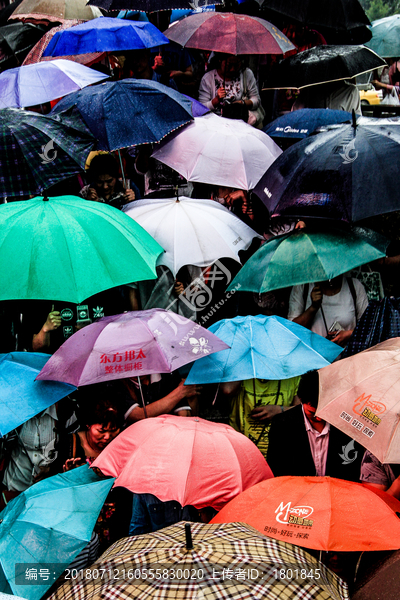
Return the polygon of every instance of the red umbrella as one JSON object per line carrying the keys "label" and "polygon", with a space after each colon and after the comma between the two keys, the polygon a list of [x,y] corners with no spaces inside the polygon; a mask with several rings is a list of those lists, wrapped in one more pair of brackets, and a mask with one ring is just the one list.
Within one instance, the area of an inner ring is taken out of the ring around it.
{"label": "red umbrella", "polygon": [[248,54],[283,54],[295,48],[288,38],[275,26],[261,18],[231,13],[205,12],[191,15],[168,28],[164,33],[167,38],[183,46],[237,55]]}
{"label": "red umbrella", "polygon": [[197,508],[212,507],[219,510],[240,492],[266,479],[274,477],[261,453],[252,441],[229,426],[204,420],[197,417],[179,417],[170,414],[138,421],[125,430],[106,447],[92,465],[99,468],[104,475],[117,477],[115,485],[125,487],[136,493],[151,493],[163,501],[176,500],[183,506],[192,505]]}

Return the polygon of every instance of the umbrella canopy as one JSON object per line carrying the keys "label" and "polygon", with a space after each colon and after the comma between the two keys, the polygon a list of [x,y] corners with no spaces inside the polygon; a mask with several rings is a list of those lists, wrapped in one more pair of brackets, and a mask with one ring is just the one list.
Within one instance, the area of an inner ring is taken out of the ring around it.
{"label": "umbrella canopy", "polygon": [[213,114],[209,114],[195,119],[190,125],[181,131],[175,133],[158,148],[153,152],[152,156],[177,171],[189,181],[232,187],[246,190],[253,189],[264,173],[282,152],[280,148],[265,134],[261,131],[240,120],[227,119]]}
{"label": "umbrella canopy", "polygon": [[117,477],[114,485],[125,487],[135,493],[150,493],[163,501],[175,500],[183,506],[191,505],[197,508],[210,507],[219,510],[240,492],[260,482],[274,476],[261,453],[252,441],[226,424],[210,422],[196,417],[183,418],[173,415],[162,415],[134,423],[105,448],[93,465],[101,470],[103,474]]}
{"label": "umbrella canopy", "polygon": [[45,103],[66,95],[72,92],[106,79],[108,76],[68,60],[57,59],[53,61],[23,66],[7,70],[0,74],[0,109],[10,107],[20,108]]}
{"label": "umbrella canopy", "polygon": [[168,39],[186,47],[238,55],[249,54],[283,54],[295,48],[288,38],[274,25],[263,19],[240,14],[228,13],[205,12],[191,15],[173,25],[164,32]]}
{"label": "umbrella canopy", "polygon": [[310,109],[306,108],[289,112],[279,117],[263,128],[264,133],[273,138],[302,139],[307,137],[319,127],[334,124],[340,124],[348,121],[351,122],[352,114],[342,110],[320,109]]}
{"label": "umbrella canopy", "polygon": [[92,52],[111,52],[150,48],[165,44],[169,41],[155,26],[148,22],[125,21],[117,18],[101,17],[56,33],[51,40],[43,54],[44,57],[49,56],[77,55]]}
{"label": "umbrella canopy", "polygon": [[339,219],[350,222],[400,209],[400,200],[397,183],[397,164],[400,154],[400,131],[397,126],[363,123],[355,125],[342,125],[300,141],[285,151],[275,162],[260,180],[254,191],[264,203],[271,214],[287,215],[305,217],[321,217]]}
{"label": "umbrella canopy", "polygon": [[331,0],[328,2],[322,2],[319,0],[305,0],[300,3],[295,0],[269,0],[264,5],[266,9],[271,10],[287,18],[301,23],[309,27],[316,28],[326,28],[330,30],[337,30],[345,32],[370,24],[369,20],[358,0]]}
{"label": "umbrella canopy", "polygon": [[36,377],[51,356],[43,353],[25,352],[13,352],[0,355],[0,421],[1,425],[0,436],[3,436],[50,406],[76,389],[75,387],[63,383],[55,382],[35,381]]}
{"label": "umbrella canopy", "polygon": [[389,242],[386,238],[370,230],[356,228],[349,232],[337,230],[321,232],[302,230],[295,230],[291,233],[273,238],[259,248],[245,264],[231,283],[228,289],[232,289],[239,284],[242,291],[250,291],[260,293],[296,285],[329,280],[359,266],[386,256],[386,248]]}
{"label": "umbrella canopy", "polygon": [[[113,598],[133,598],[140,600],[152,598],[198,600],[206,598],[210,600],[226,600],[250,598],[257,600],[294,600],[300,598],[318,600],[349,600],[348,585],[316,559],[301,549],[290,544],[267,538],[254,529],[242,523],[216,525],[197,523],[186,524],[182,522],[151,534],[131,537],[119,540],[91,568],[105,568],[105,579],[85,580],[83,576],[68,582],[56,590],[49,600],[94,600],[112,594]],[[315,578],[304,581],[292,576],[284,580],[277,578],[276,573],[280,569],[286,570],[292,567],[303,568],[308,573],[318,573]],[[111,575],[117,570],[135,573],[135,579],[119,581],[117,586]],[[148,569],[159,565],[166,569],[163,578],[147,578]]]}
{"label": "umbrella canopy", "polygon": [[128,10],[150,12],[173,9],[193,9],[194,5],[199,6],[207,6],[211,5],[222,4],[222,0],[199,0],[195,3],[191,0],[89,0],[88,5],[96,6],[108,11],[117,10]]}
{"label": "umbrella canopy", "polygon": [[400,55],[400,15],[398,14],[373,21],[371,29],[372,39],[365,45],[381,56],[387,58],[398,58]]}
{"label": "umbrella canopy", "polygon": [[213,334],[191,320],[166,310],[157,308],[141,311],[129,312],[100,319],[72,335],[53,355],[49,364],[42,369],[37,379],[48,379],[67,382],[76,381],[79,386],[108,380],[155,373],[169,373],[202,356],[228,348],[228,346]]}
{"label": "umbrella canopy", "polygon": [[25,23],[15,22],[0,27],[0,68],[2,70],[19,66],[33,46],[41,39],[46,30],[44,27],[37,26],[30,23]]}
{"label": "umbrella canopy", "polygon": [[[31,200],[0,204],[0,264],[8,266],[0,272],[0,299],[47,299],[53,301],[61,300],[78,303],[98,292],[143,279],[152,279],[156,277],[155,262],[162,249],[140,226],[116,209],[104,204],[85,200],[72,196],[64,196],[53,198],[35,198]],[[49,263],[49,256],[57,267],[52,269]]]}
{"label": "umbrella canopy", "polygon": [[73,93],[61,100],[56,106],[52,114],[56,114],[68,108],[75,106],[91,131],[98,141],[97,149],[110,151],[138,144],[158,142],[170,132],[193,120],[192,107],[192,100],[184,96],[177,91],[155,81],[130,79],[114,82],[108,82]]}
{"label": "umbrella canopy", "polygon": [[[77,20],[66,20],[61,25],[52,28],[44,34],[27,55],[22,64],[25,65],[46,61],[54,60],[53,57],[42,58],[43,53],[49,42],[55,34],[56,32],[64,30],[81,22]],[[90,53],[79,55],[71,55],[64,57],[59,57],[90,66],[96,62],[100,61],[106,54],[102,52],[98,53]]]}
{"label": "umbrella canopy", "polygon": [[367,72],[372,71],[380,67],[386,66],[386,62],[372,50],[361,45],[321,45],[298,53],[281,61],[268,80],[268,87],[262,89],[301,89],[313,85],[349,79]]}
{"label": "umbrella canopy", "polygon": [[400,463],[399,392],[400,385],[398,364],[400,356],[400,338],[392,338],[325,368],[320,371],[320,390],[317,416],[321,417],[357,441],[370,451],[383,463]]}
{"label": "umbrella canopy", "polygon": [[101,16],[101,11],[97,8],[87,6],[86,0],[23,0],[10,16],[10,19],[43,21],[56,22],[62,22],[66,20],[75,19],[86,21]]}
{"label": "umbrella canopy", "polygon": [[291,543],[308,548],[335,552],[387,550],[400,548],[400,520],[396,513],[400,511],[400,502],[389,496],[386,502],[383,494],[377,495],[368,487],[361,484],[329,477],[306,477],[284,476],[265,481],[247,490],[235,498],[214,517],[213,523],[232,522],[242,520],[272,538],[284,541],[290,539]]}
{"label": "umbrella canopy", "polygon": [[165,253],[160,256],[157,264],[167,266],[172,272],[175,277],[183,265],[194,265],[205,268],[221,258],[231,258],[239,262],[239,251],[248,249],[253,239],[260,236],[227,209],[215,201],[181,197],[177,198],[139,200],[128,204],[124,208],[125,213],[142,226],[165,249]]}
{"label": "umbrella canopy", "polygon": [[93,147],[95,140],[78,115],[73,115],[69,112],[61,115],[46,116],[27,111],[11,108],[0,110],[0,133],[2,141],[0,149],[0,176],[2,184],[0,191],[0,197],[34,195],[64,179],[83,171],[87,157]]}
{"label": "umbrella canopy", "polygon": [[[90,470],[87,464],[79,468],[46,479],[30,487],[9,503],[0,514],[0,538],[1,550],[0,565],[1,589],[7,592],[10,588],[14,594],[23,593],[27,600],[39,600],[73,559],[87,544],[90,540],[95,523],[106,498],[113,484],[113,479],[102,480]],[[40,568],[49,570],[49,579],[37,579],[38,584],[26,578],[26,563],[35,564],[37,574]]]}
{"label": "umbrella canopy", "polygon": [[272,380],[281,380],[301,375],[310,370],[330,364],[343,351],[339,346],[301,326],[278,316],[258,316],[254,317],[250,316],[225,319],[211,325],[209,330],[231,347],[209,357],[204,357],[193,365],[185,382],[186,384],[228,382],[258,378]]}
{"label": "umbrella canopy", "polygon": [[400,551],[397,551],[370,566],[361,578],[358,577],[352,594],[352,600],[379,600],[382,598],[395,598],[399,596],[400,592]]}

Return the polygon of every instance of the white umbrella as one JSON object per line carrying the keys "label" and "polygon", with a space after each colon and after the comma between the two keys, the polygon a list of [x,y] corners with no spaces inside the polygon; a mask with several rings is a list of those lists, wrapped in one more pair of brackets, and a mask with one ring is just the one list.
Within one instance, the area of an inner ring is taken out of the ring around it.
{"label": "white umbrella", "polygon": [[238,251],[247,249],[255,237],[261,237],[227,209],[213,200],[194,199],[185,197],[178,198],[152,199],[134,201],[124,207],[124,211],[145,229],[166,251],[159,257],[157,265],[166,265],[175,276],[181,267],[188,264],[206,268],[220,258],[229,257],[239,262]]}
{"label": "white umbrella", "polygon": [[275,142],[265,133],[240,120],[227,119],[210,113],[201,117],[195,118],[192,123],[168,137],[152,155],[156,159],[164,163],[177,171],[189,181],[231,187],[246,190],[253,189],[265,172],[282,152]]}

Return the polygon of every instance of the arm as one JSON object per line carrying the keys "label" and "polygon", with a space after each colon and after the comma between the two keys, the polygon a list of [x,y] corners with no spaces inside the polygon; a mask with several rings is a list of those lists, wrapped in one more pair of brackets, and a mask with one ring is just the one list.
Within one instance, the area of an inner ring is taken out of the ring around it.
{"label": "arm", "polygon": [[289,301],[289,317],[294,322],[299,324],[310,329],[315,318],[316,314],[321,306],[323,294],[318,285],[315,285],[311,293],[311,304],[305,311],[303,305],[303,312],[291,318],[290,314],[291,314],[293,309],[296,310],[292,303],[292,299],[293,289]]}
{"label": "arm", "polygon": [[[172,412],[180,401],[184,399],[190,399],[199,395],[201,389],[196,385],[191,385],[185,386],[183,380],[177,387],[166,396],[146,406],[147,418],[154,417]],[[133,423],[145,418],[144,410],[142,406],[136,406],[129,414],[127,418],[127,423]],[[126,384],[131,395],[137,404],[141,404],[141,402],[138,398],[138,394],[128,382],[130,380],[127,380]]]}
{"label": "arm", "polygon": [[245,103],[246,107],[250,110],[254,110],[258,108],[261,104],[261,100],[256,80],[252,71],[247,68],[246,71],[246,75],[247,93],[248,99],[245,99]]}
{"label": "arm", "polygon": [[46,321],[39,332],[33,335],[32,344],[32,351],[46,351],[50,347],[51,343],[51,332],[55,330],[60,327],[61,323],[61,316],[59,311],[52,310],[48,315]]}
{"label": "arm", "polygon": [[226,92],[222,87],[215,91],[214,78],[214,71],[210,71],[204,75],[200,82],[198,97],[198,100],[211,111],[215,110],[222,98],[226,96]]}

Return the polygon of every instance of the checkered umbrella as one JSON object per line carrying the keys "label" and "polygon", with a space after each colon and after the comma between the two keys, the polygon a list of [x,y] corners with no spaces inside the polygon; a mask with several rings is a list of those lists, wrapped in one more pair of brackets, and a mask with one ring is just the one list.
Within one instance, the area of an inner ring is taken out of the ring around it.
{"label": "checkered umbrella", "polygon": [[93,146],[95,141],[78,114],[73,115],[72,110],[58,115],[46,116],[23,110],[11,108],[0,110],[0,197],[20,197],[26,195],[35,195],[54,184],[79,172],[84,169],[86,159]]}
{"label": "checkered umbrella", "polygon": [[122,539],[117,542],[100,557],[87,572],[83,571],[76,579],[68,581],[53,594],[49,600],[127,600],[131,598],[138,600],[160,599],[167,600],[242,600],[250,598],[256,600],[265,598],[269,600],[337,600],[349,598],[348,585],[316,559],[301,549],[290,544],[268,538],[251,527],[241,523],[217,525],[194,523],[190,526],[182,522],[151,534]]}

